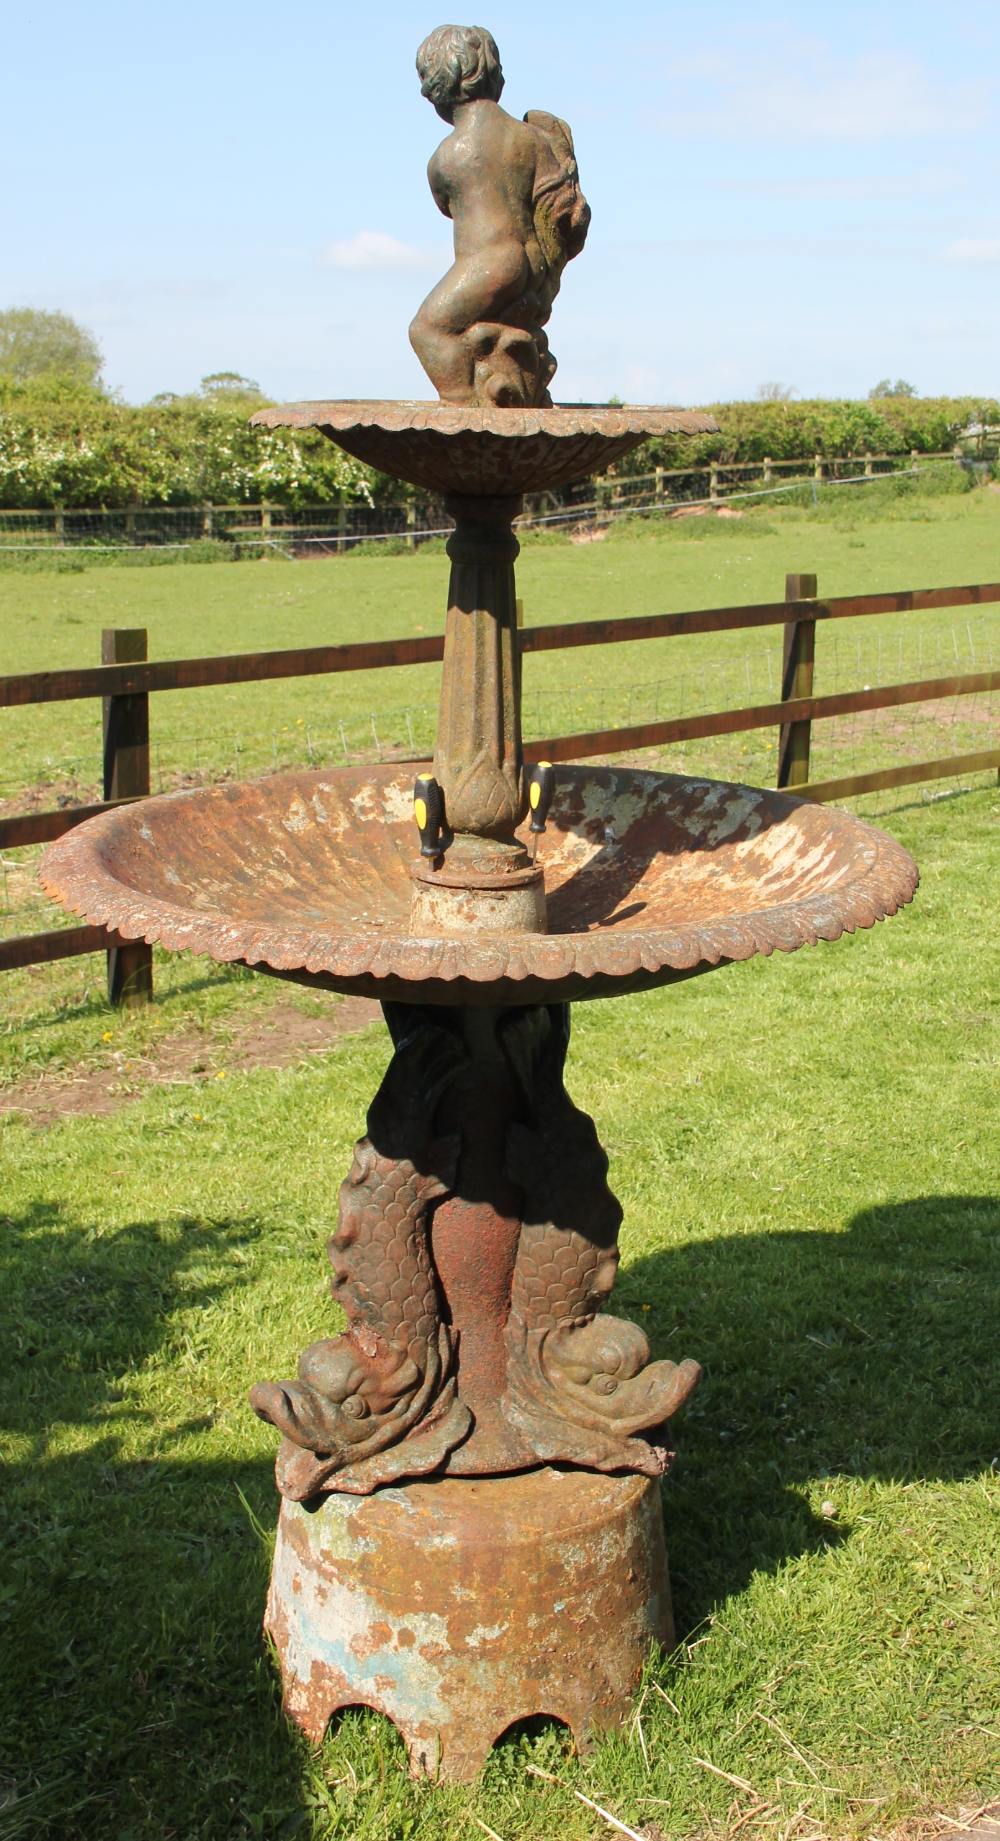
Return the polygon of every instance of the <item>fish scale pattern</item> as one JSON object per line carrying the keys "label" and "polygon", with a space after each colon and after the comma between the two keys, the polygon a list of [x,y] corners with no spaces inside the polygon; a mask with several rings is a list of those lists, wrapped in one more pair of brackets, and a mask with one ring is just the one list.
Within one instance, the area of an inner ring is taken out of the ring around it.
{"label": "fish scale pattern", "polygon": [[354,1167],[341,1189],[341,1219],[328,1247],[334,1275],[331,1290],[353,1321],[360,1319],[396,1348],[407,1353],[422,1366],[427,1344],[436,1338],[439,1318],[436,1285],[427,1244],[426,1215],[429,1202],[447,1191],[445,1183],[436,1176],[419,1173],[411,1162],[381,1156],[366,1139],[356,1146]]}
{"label": "fish scale pattern", "polygon": [[570,1321],[576,1321],[596,1310],[611,1291],[617,1261],[613,1250],[602,1248],[573,1230],[561,1230],[549,1222],[523,1225],[520,1237],[512,1307],[521,1320],[535,1330],[548,1330]]}
{"label": "fish scale pattern", "polygon": [[[349,1320],[345,1333],[313,1343],[300,1356],[297,1380],[258,1384],[250,1394],[254,1409],[284,1434],[277,1462],[278,1487],[290,1498],[301,1501],[330,1487],[365,1493],[392,1479],[433,1470],[468,1430],[471,1415],[457,1399],[454,1339],[441,1317],[437,1282],[428,1241],[428,1216],[435,1200],[447,1194],[454,1179],[459,1139],[432,1137],[437,1100],[459,1072],[462,1057],[451,1037],[435,1025],[403,1016],[403,1034],[368,1116],[368,1134],[357,1142],[350,1171],[340,1188],[338,1226],[328,1244],[334,1294]],[[402,1449],[410,1430],[420,1433],[412,1449]]]}
{"label": "fish scale pattern", "polygon": [[652,1476],[663,1475],[671,1454],[652,1438],[690,1394],[701,1373],[696,1362],[650,1362],[649,1343],[638,1325],[606,1315],[601,1309],[612,1290],[618,1261],[617,1237],[623,1213],[607,1182],[608,1163],[591,1118],[574,1106],[562,1083],[569,1022],[552,1009],[549,1033],[536,1064],[530,1090],[531,1125],[515,1124],[508,1134],[507,1169],[524,1193],[522,1225],[507,1327],[508,1371],[502,1410],[507,1421],[545,1462],[571,1463],[609,1472],[628,1470]]}

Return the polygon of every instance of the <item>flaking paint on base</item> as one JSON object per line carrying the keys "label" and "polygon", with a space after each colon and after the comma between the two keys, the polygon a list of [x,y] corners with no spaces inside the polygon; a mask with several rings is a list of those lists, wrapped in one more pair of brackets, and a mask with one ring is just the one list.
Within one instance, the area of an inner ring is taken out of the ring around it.
{"label": "flaking paint on base", "polygon": [[316,1510],[283,1501],[266,1620],[282,1664],[286,1711],[317,1744],[338,1708],[363,1703],[388,1716],[404,1738],[414,1773],[467,1782],[479,1771],[496,1739],[514,1722],[540,1713],[565,1721],[582,1747],[592,1733],[616,1725],[627,1715],[650,1646],[673,1641],[659,1485],[644,1476],[615,1477],[546,1469],[501,1479],[443,1479],[380,1491],[364,1499],[328,1496]]}

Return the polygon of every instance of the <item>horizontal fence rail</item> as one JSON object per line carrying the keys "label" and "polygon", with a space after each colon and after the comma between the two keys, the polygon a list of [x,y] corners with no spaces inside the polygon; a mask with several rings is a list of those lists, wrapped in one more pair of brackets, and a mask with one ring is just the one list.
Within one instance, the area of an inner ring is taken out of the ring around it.
{"label": "horizontal fence rail", "polygon": [[815,697],[806,697],[689,717],[533,740],[528,747],[549,759],[566,761],[763,728],[1000,689],[1000,670]]}
{"label": "horizontal fence rail", "polygon": [[117,942],[117,937],[101,926],[82,925],[31,935],[0,942],[0,972],[109,949],[109,942]]}
{"label": "horizontal fence rail", "polygon": [[860,795],[867,792],[903,787],[993,769],[1000,769],[1000,747],[917,763],[859,773],[839,778],[819,781],[807,781],[794,787],[795,794],[819,802],[826,802]]}
{"label": "horizontal fence rail", "polygon": [[134,803],[144,795],[138,794],[130,797],[62,808],[0,819],[0,849],[20,848],[52,841],[89,819],[117,807]]}
{"label": "horizontal fence rail", "polygon": [[[772,727],[780,732],[778,783],[801,797],[823,801],[1000,767],[1000,747],[823,780],[809,780],[811,722],[852,714],[986,693],[1000,689],[1000,669],[821,695],[812,694],[816,627],[826,621],[1000,603],[1000,582],[886,591],[874,594],[818,598],[814,576],[789,575],[784,601],[521,628],[521,652],[528,653],[781,625],[785,637],[781,699],[764,704],[537,739],[526,743],[528,752],[556,761],[569,761]],[[90,818],[146,797],[149,785],[149,695],[158,692],[413,665],[442,659],[443,635],[178,660],[147,661],[144,630],[110,629],[103,636],[101,666],[0,676],[0,707],[13,708],[92,697],[104,700],[104,801],[0,818],[0,850],[50,842]],[[152,993],[150,949],[120,940],[101,927],[75,926],[0,942],[0,972],[102,950],[109,954],[109,993],[115,1001],[142,1001]]]}
{"label": "horizontal fence rail", "polygon": [[[0,677],[0,708],[99,696],[131,695],[435,662],[443,657],[443,634],[424,637],[168,661],[97,666]],[[1000,582],[941,589],[900,590],[865,596],[835,597],[820,601],[780,601],[658,615],[633,616],[524,628],[519,635],[522,653],[716,632],[792,622],[878,615],[1000,602]]]}
{"label": "horizontal fence rail", "polygon": [[110,665],[0,677],[0,708],[99,696],[147,694],[154,691],[181,690],[432,662],[443,658],[443,635],[428,637],[135,664]]}

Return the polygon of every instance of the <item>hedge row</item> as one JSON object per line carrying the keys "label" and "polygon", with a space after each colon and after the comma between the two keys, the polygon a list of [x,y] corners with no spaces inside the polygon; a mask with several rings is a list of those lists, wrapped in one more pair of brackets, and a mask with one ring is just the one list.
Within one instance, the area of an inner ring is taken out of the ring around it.
{"label": "hedge row", "polygon": [[[142,406],[131,406],[75,380],[46,378],[20,384],[0,379],[0,508],[20,509],[64,507],[260,503],[297,506],[400,499],[407,489],[358,463],[318,435],[289,430],[253,431],[246,424],[256,400],[239,394],[177,398]],[[629,473],[707,463],[808,458],[816,454],[937,452],[948,449],[970,424],[1000,424],[1000,405],[995,400],[895,398],[871,402],[835,401],[736,403],[713,405],[721,433],[693,438],[676,436],[645,443],[619,469]]]}
{"label": "hedge row", "polygon": [[818,454],[833,456],[943,452],[950,449],[969,426],[1000,425],[1000,403],[993,399],[892,397],[873,400],[809,400],[786,402],[734,402],[708,406],[720,424],[720,434],[692,437],[674,436],[648,442],[628,456],[621,470],[632,473],[662,466],[671,469],[715,460],[732,464],[771,460],[807,460]]}
{"label": "hedge row", "polygon": [[20,385],[0,379],[0,508],[99,507],[113,509],[131,505],[248,504],[264,502],[294,506],[344,501],[370,503],[383,480],[316,433],[287,430],[250,430],[247,420],[257,402],[243,395],[187,397],[136,407],[73,380],[45,378]]}

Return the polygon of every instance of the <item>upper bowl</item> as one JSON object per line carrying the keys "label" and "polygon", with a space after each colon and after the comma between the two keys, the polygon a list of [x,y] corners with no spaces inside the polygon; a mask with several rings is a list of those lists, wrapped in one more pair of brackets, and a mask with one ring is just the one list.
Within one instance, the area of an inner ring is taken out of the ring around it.
{"label": "upper bowl", "polygon": [[895,841],[848,814],[767,790],[627,769],[561,767],[549,823],[538,848],[548,896],[548,933],[410,935],[411,864],[418,844],[412,818],[412,770],[385,768],[284,773],[241,785],[219,785],[155,798],[96,817],[47,848],[40,873],[46,890],[89,921],[175,950],[186,949],[381,1000],[486,1005],[545,1003],[611,995],[665,983],[718,964],[830,939],[890,915],[913,896],[917,866]]}
{"label": "upper bowl", "polygon": [[356,458],[384,472],[437,493],[504,497],[552,488],[602,471],[645,439],[669,433],[717,433],[716,419],[704,412],[662,408],[584,405],[536,409],[465,407],[432,401],[358,401],[294,403],[265,409],[253,415],[251,426],[315,428]]}

